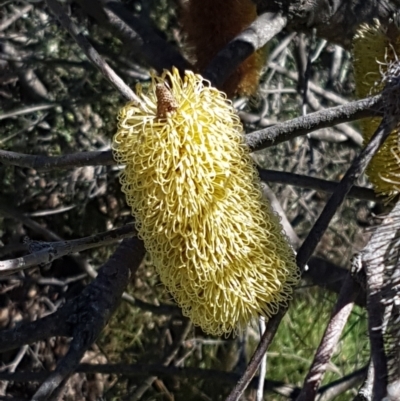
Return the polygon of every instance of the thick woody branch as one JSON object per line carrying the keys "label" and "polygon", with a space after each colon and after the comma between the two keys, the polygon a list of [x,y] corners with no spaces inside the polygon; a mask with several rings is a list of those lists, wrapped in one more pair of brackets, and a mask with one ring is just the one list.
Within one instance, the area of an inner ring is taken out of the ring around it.
{"label": "thick woody branch", "polygon": [[[367,290],[367,296],[368,326],[372,364],[369,379],[364,388],[364,392],[371,390],[371,401],[381,400],[386,394],[386,386],[388,382],[388,356],[392,356],[390,346],[386,346],[387,356],[385,350],[385,336],[388,343],[393,335],[388,332],[395,324],[396,317],[388,320],[391,314],[397,290],[392,295],[390,289],[390,279],[395,276],[393,272],[398,260],[397,251],[399,238],[400,218],[400,202],[395,207],[384,220],[381,225],[376,228],[368,243],[360,253],[363,268],[365,269]],[[399,345],[395,339],[395,354]]]}

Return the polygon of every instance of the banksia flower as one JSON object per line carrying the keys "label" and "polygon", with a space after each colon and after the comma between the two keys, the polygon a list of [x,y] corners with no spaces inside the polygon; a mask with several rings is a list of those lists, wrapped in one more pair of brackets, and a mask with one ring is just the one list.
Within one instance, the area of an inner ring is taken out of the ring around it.
{"label": "banksia flower", "polygon": [[[361,98],[381,92],[384,86],[382,78],[387,71],[388,67],[400,54],[400,33],[392,23],[389,27],[382,26],[377,19],[373,25],[361,25],[353,40],[353,48],[354,68],[357,96]],[[366,173],[374,187],[376,193],[391,198],[397,195],[400,191],[400,165],[399,128],[396,128],[380,148],[366,169]],[[361,124],[365,142],[369,141],[381,122],[381,118],[376,117],[362,120]]]}
{"label": "banksia flower", "polygon": [[199,76],[187,70],[184,79],[175,68],[172,73],[166,72],[160,77],[154,77],[146,95],[137,87],[140,104],[130,102],[119,112],[118,129],[113,141],[114,156],[117,162],[126,165],[120,177],[123,191],[135,217],[139,235],[143,240],[163,283],[187,316],[207,333],[219,335],[242,329],[255,317],[262,315],[268,317],[277,312],[279,305],[287,302],[298,279],[298,271],[293,252],[284,235],[278,218],[262,198],[260,183],[243,138],[241,123],[226,95],[212,87]]}
{"label": "banksia flower", "polygon": [[[196,70],[200,72],[204,70],[217,53],[235,37],[252,23],[257,18],[256,6],[252,0],[188,0],[184,5],[181,21],[183,30],[187,37],[188,52],[194,61]],[[266,49],[261,49],[250,56],[230,75],[221,89],[230,97],[237,94],[246,96],[254,94],[258,86],[261,71],[266,55]]]}

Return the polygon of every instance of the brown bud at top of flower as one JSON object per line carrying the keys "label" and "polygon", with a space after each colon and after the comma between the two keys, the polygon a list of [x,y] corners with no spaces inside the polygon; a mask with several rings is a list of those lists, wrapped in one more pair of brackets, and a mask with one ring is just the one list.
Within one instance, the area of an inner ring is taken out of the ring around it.
{"label": "brown bud at top of flower", "polygon": [[161,83],[156,85],[155,92],[156,90],[157,106],[157,118],[165,118],[167,115],[167,113],[172,113],[178,108],[178,104],[172,93],[166,85]]}

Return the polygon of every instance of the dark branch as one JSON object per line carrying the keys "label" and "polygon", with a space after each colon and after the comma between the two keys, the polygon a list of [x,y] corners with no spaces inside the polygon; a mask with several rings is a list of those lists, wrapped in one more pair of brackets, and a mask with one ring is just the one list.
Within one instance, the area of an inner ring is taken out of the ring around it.
{"label": "dark branch", "polygon": [[81,167],[95,165],[93,166],[102,165],[114,165],[116,164],[113,158],[111,151],[101,151],[83,152],[54,157],[50,156],[42,156],[25,154],[2,150],[0,148],[0,161],[5,165],[17,166],[27,168],[32,168],[38,171],[48,171],[56,169],[63,169]]}
{"label": "dark branch", "polygon": [[[98,373],[103,374],[111,374],[120,375],[124,377],[134,377],[150,375],[154,375],[164,377],[174,376],[191,379],[197,378],[203,380],[220,382],[230,384],[235,383],[240,379],[240,374],[210,369],[204,369],[189,367],[164,366],[159,364],[150,365],[140,364],[129,365],[121,364],[89,364],[85,363],[79,365],[75,371],[79,373],[94,374]],[[346,388],[363,379],[368,368],[364,367],[347,375],[320,388],[318,392],[321,396],[321,400],[327,401],[331,399],[331,394],[339,392],[339,389]],[[0,372],[0,380],[19,382],[40,382],[45,380],[48,376],[48,372],[24,372],[8,373]],[[291,399],[294,399],[301,389],[294,386],[283,382],[265,379],[264,388],[268,391],[276,393]],[[256,389],[259,378],[255,376],[248,387]]]}
{"label": "dark branch", "polygon": [[[307,264],[308,269],[303,272],[302,278],[313,285],[315,285],[326,289],[334,293],[339,294],[344,284],[344,281],[351,278],[347,278],[348,269],[336,266],[336,265],[324,259],[317,257],[311,257]],[[366,294],[365,289],[360,285],[359,281],[353,278],[353,284],[355,287],[355,291],[357,295],[355,302],[359,307],[366,307]]]}

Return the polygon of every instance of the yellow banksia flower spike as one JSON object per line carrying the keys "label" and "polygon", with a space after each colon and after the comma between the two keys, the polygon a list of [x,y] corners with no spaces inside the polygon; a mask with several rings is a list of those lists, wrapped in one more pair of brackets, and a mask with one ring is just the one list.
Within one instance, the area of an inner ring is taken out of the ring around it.
{"label": "yellow banksia flower spike", "polygon": [[[400,55],[400,31],[392,24],[387,27],[382,25],[377,19],[372,25],[362,24],[359,28],[353,40],[353,58],[357,97],[362,98],[377,94],[383,90],[382,76],[387,72],[388,65]],[[374,187],[375,192],[390,199],[400,193],[400,129],[396,128],[383,144],[366,169],[366,173]],[[381,122],[380,116],[362,120],[361,124],[365,143],[369,141]]]}
{"label": "yellow banksia flower spike", "polygon": [[[183,31],[186,36],[187,49],[197,71],[203,71],[220,50],[253,22],[257,17],[256,4],[251,0],[185,0],[183,7],[181,21]],[[241,63],[227,79],[221,89],[230,97],[237,95],[248,96],[254,94],[257,90],[261,72],[268,52],[266,46],[254,53]]]}
{"label": "yellow banksia flower spike", "polygon": [[113,140],[114,160],[126,166],[120,177],[122,189],[135,217],[139,235],[143,240],[163,283],[186,315],[206,332],[215,335],[228,334],[242,329],[254,318],[260,315],[268,317],[277,312],[279,305],[287,302],[299,278],[294,253],[287,241],[278,218],[262,198],[260,182],[244,141],[241,123],[226,95],[212,87],[199,76],[187,70],[183,79],[175,68],[172,73],[166,72],[160,77],[153,76],[151,84],[146,94],[137,86],[140,104],[131,102],[121,109],[118,119],[118,130]]}

